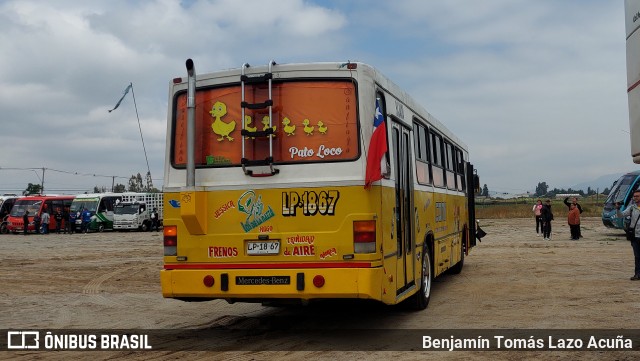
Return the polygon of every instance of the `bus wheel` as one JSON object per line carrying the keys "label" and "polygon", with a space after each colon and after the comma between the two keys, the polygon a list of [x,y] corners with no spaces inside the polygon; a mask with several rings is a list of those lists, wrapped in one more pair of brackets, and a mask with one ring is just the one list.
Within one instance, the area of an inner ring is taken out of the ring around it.
{"label": "bus wheel", "polygon": [[432,266],[431,261],[431,256],[429,248],[426,244],[423,250],[421,272],[422,276],[420,290],[416,294],[412,296],[412,303],[413,309],[418,310],[422,310],[426,309],[429,303],[430,299],[430,295],[433,278]]}
{"label": "bus wheel", "polygon": [[5,234],[9,232],[8,231],[7,224],[6,223],[2,223],[0,226],[0,232],[1,234]]}
{"label": "bus wheel", "polygon": [[97,230],[99,231],[97,232],[103,232],[105,227],[104,228],[104,224],[100,223],[98,226]]}
{"label": "bus wheel", "polygon": [[148,231],[150,228],[147,222],[143,222],[143,224],[141,226],[141,231],[144,232]]}

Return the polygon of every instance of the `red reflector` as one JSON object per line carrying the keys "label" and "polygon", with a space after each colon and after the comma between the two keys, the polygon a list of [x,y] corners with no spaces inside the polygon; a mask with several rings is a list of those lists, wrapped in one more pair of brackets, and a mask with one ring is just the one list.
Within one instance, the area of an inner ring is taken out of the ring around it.
{"label": "red reflector", "polygon": [[177,84],[182,83],[182,78],[178,77],[179,78],[174,78],[173,81],[174,84]]}
{"label": "red reflector", "polygon": [[324,277],[320,275],[316,275],[313,279],[313,283],[315,287],[320,288],[324,286],[325,282],[325,281]]}
{"label": "red reflector", "polygon": [[211,287],[214,285],[215,281],[213,276],[209,275],[208,275],[204,277],[203,282],[206,287]]}
{"label": "red reflector", "polygon": [[347,65],[347,69],[354,70],[352,69],[357,69],[357,63],[348,63]]}

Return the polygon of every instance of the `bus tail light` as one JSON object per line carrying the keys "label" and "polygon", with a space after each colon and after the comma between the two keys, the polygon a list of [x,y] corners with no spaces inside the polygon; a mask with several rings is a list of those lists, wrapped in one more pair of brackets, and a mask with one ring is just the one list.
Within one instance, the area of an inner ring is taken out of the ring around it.
{"label": "bus tail light", "polygon": [[325,282],[325,278],[321,275],[316,275],[313,279],[313,284],[315,287],[320,288],[324,286]]}
{"label": "bus tail light", "polygon": [[163,226],[164,246],[164,256],[177,256],[177,226]]}
{"label": "bus tail light", "polygon": [[376,249],[376,220],[369,220],[367,221],[353,221],[353,228],[354,253],[375,253]]}

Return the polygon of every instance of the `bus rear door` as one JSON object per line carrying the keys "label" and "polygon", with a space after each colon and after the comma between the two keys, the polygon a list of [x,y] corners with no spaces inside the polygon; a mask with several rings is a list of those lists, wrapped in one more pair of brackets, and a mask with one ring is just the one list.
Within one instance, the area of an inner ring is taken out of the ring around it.
{"label": "bus rear door", "polygon": [[392,124],[392,149],[394,153],[392,166],[395,174],[395,200],[394,211],[395,234],[397,245],[397,267],[396,271],[397,283],[396,295],[400,296],[409,289],[415,287],[415,269],[414,265],[416,252],[415,248],[413,226],[413,184],[411,162],[412,156],[410,138],[411,138],[410,131],[396,123]]}

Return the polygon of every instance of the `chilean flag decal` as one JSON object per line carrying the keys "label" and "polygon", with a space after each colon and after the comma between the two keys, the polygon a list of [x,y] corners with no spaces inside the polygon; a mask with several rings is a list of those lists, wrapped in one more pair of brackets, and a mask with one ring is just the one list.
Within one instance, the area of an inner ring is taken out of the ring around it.
{"label": "chilean flag decal", "polygon": [[376,106],[374,120],[374,130],[370,141],[367,158],[365,181],[365,189],[370,188],[371,183],[381,179],[382,177],[381,162],[382,158],[388,149],[386,133],[386,127],[383,116],[380,109],[379,99],[376,99]]}

